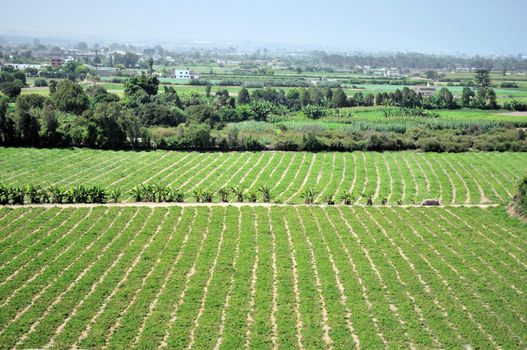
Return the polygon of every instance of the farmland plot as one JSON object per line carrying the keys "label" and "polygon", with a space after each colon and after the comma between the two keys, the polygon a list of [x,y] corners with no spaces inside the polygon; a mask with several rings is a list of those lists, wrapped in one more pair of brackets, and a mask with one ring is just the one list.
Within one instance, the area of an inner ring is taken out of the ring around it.
{"label": "farmland plot", "polygon": [[380,203],[384,198],[389,203],[409,204],[418,203],[427,198],[441,199],[443,203],[472,204],[509,202],[518,180],[527,170],[527,153],[475,153],[449,154],[402,152],[305,153],[301,152],[250,152],[210,153],[157,151],[141,152],[82,150],[45,150],[16,148],[0,148],[0,183],[24,185],[30,183],[65,186],[82,185],[99,185],[107,187],[118,187],[127,192],[127,199],[132,199],[128,191],[136,185],[144,183],[155,183],[180,188],[190,201],[193,190],[198,188],[215,191],[223,187],[239,186],[255,191],[261,184],[271,188],[273,199],[289,203],[302,202],[301,195],[306,188],[316,188],[319,202],[325,195],[351,191],[359,204],[364,202],[363,194],[373,197],[374,203]]}
{"label": "farmland plot", "polygon": [[[524,297],[527,292],[527,232],[525,224],[506,219],[502,209],[456,208],[272,207],[215,207],[150,208],[144,207],[43,208],[0,209],[0,342],[3,348],[217,348],[333,348],[337,349],[394,347],[455,348],[525,348],[527,344],[527,305]],[[428,187],[424,178],[418,188],[423,191]],[[393,155],[385,160],[396,169]],[[412,169],[418,160],[406,158]]]}

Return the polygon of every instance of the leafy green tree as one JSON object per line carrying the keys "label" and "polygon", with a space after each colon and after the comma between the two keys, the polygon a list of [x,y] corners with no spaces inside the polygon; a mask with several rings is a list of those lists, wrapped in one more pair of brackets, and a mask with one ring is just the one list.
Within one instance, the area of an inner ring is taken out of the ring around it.
{"label": "leafy green tree", "polygon": [[122,121],[124,114],[123,110],[120,104],[115,102],[105,103],[98,104],[93,114],[93,120],[96,126],[96,146],[103,148],[120,148],[124,146],[127,140],[125,131],[122,126]]}
{"label": "leafy green tree", "polygon": [[476,71],[475,78],[475,83],[477,87],[482,88],[480,87],[486,88],[491,86],[492,82],[490,76],[490,72],[486,69],[480,69]]}
{"label": "leafy green tree", "polygon": [[218,107],[228,106],[230,97],[229,95],[229,92],[225,89],[221,89],[217,91],[215,95],[215,102]]}
{"label": "leafy green tree", "polygon": [[135,53],[129,52],[127,52],[123,55],[119,54],[115,55],[114,59],[113,60],[115,65],[120,64],[127,68],[132,68],[136,66],[139,59],[139,58]]}
{"label": "leafy green tree", "polygon": [[443,87],[438,91],[437,95],[438,103],[438,107],[447,109],[454,108],[455,106],[454,98],[451,92],[447,88]]}
{"label": "leafy green tree", "polygon": [[149,71],[148,69],[148,71],[150,76],[152,75],[154,71],[153,67],[154,63],[154,61],[152,57],[150,57],[147,62],[148,64]]}
{"label": "leafy green tree", "polygon": [[73,113],[79,115],[89,108],[89,99],[82,87],[78,84],[67,79],[66,79],[59,82],[56,87],[55,91],[50,95],[54,106],[59,110],[68,113]]}
{"label": "leafy green tree", "polygon": [[163,99],[164,97],[164,102],[177,107],[181,109],[183,108],[183,104],[177,92],[173,87],[169,86],[165,86],[164,88],[164,92]]}
{"label": "leafy green tree", "polygon": [[300,89],[299,92],[299,98],[301,102],[301,106],[306,106],[310,104],[311,103],[310,94],[308,90],[304,89]]}
{"label": "leafy green tree", "polygon": [[437,72],[432,70],[430,70],[425,73],[426,74],[426,78],[429,79],[433,80],[437,80],[438,78],[439,77]]}
{"label": "leafy green tree", "polygon": [[208,149],[213,146],[214,142],[212,138],[210,133],[211,129],[207,124],[191,124],[186,128],[185,133],[185,141],[187,145],[193,148],[197,149],[204,150]]}
{"label": "leafy green tree", "polygon": [[380,106],[384,105],[384,101],[383,94],[381,93],[377,93],[377,95],[375,95],[375,105]]}
{"label": "leafy green tree", "polygon": [[38,145],[39,141],[39,136],[40,124],[38,111],[44,106],[46,98],[37,94],[20,95],[16,100],[15,123],[15,129],[20,142],[25,145]]}
{"label": "leafy green tree", "polygon": [[251,101],[249,92],[246,88],[242,88],[238,93],[237,100],[238,98],[238,105],[249,104]]}
{"label": "leafy green tree", "polygon": [[145,92],[148,96],[154,96],[158,94],[159,80],[155,77],[150,77],[142,73],[141,75],[135,76],[128,79],[125,83],[125,89],[124,91],[126,96],[131,96],[135,94],[141,90]]}
{"label": "leafy green tree", "polygon": [[470,107],[472,103],[472,101],[475,95],[473,91],[470,87],[466,86],[465,86],[462,91],[461,102],[463,107]]}
{"label": "leafy green tree", "polygon": [[0,83],[0,91],[10,98],[13,99],[20,95],[23,85],[23,83],[19,80],[16,80],[12,81],[7,81]]}
{"label": "leafy green tree", "polygon": [[7,144],[11,142],[14,138],[14,132],[13,123],[9,116],[8,111],[8,100],[4,97],[0,97],[0,144]]}
{"label": "leafy green tree", "polygon": [[43,143],[47,145],[56,145],[60,142],[61,134],[57,131],[59,125],[55,110],[54,110],[52,105],[50,103],[46,103],[41,111],[40,116],[40,126],[39,135]]}
{"label": "leafy green tree", "polygon": [[118,96],[114,94],[108,92],[104,87],[100,86],[92,86],[88,88],[87,87],[86,92],[90,98],[92,103],[94,106],[100,103],[109,102],[117,102],[120,100]]}
{"label": "leafy green tree", "polygon": [[187,124],[206,124],[213,128],[217,124],[222,120],[216,108],[206,105],[193,105],[186,108],[187,116]]}
{"label": "leafy green tree", "polygon": [[[373,106],[374,104],[375,97],[372,93],[368,93],[364,98],[364,105],[367,106]],[[412,92],[414,91],[412,90],[411,90]]]}
{"label": "leafy green tree", "polygon": [[315,87],[311,87],[310,89],[309,87],[309,99],[311,104],[313,104],[320,105],[324,96],[323,95],[321,90]]}
{"label": "leafy green tree", "polygon": [[180,124],[185,122],[187,118],[185,112],[178,107],[165,104],[157,103],[149,103],[138,106],[136,109],[135,107],[134,113],[145,126],[159,125],[166,126],[176,126]]}
{"label": "leafy green tree", "polygon": [[337,88],[333,93],[331,101],[334,106],[338,108],[346,107],[347,105],[347,96],[344,91],[340,88]]}

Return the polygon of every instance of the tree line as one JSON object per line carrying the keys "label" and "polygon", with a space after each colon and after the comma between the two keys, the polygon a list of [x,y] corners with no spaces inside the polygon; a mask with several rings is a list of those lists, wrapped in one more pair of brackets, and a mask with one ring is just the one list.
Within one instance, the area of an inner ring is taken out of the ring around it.
{"label": "tree line", "polygon": [[[134,148],[207,149],[219,147],[224,140],[216,141],[211,135],[211,129],[220,130],[230,123],[249,121],[274,121],[276,117],[294,113],[302,113],[306,118],[317,119],[326,116],[331,108],[362,106],[394,106],[420,112],[415,116],[425,116],[420,109],[451,109],[465,107],[490,109],[498,107],[495,94],[487,71],[482,71],[475,76],[478,87],[475,91],[466,86],[461,97],[457,98],[446,88],[440,89],[434,96],[425,97],[406,87],[389,93],[367,94],[359,92],[349,96],[340,88],[316,87],[296,88],[285,91],[273,88],[257,89],[250,92],[245,88],[240,89],[236,97],[230,95],[226,89],[220,89],[214,95],[208,85],[205,94],[194,92],[180,96],[172,86],[164,86],[164,93],[159,93],[160,82],[155,76],[143,74],[125,80],[123,97],[110,93],[100,86],[94,85],[85,89],[73,79],[49,82],[50,97],[32,94],[0,98],[0,144],[5,145],[56,147],[76,146],[109,149]],[[177,136],[152,144],[150,127],[177,127]],[[13,81],[24,78],[15,71],[8,71],[0,76]],[[250,138],[244,147],[252,148]],[[14,101],[14,108],[9,107],[9,101]],[[309,137],[304,140],[309,145]]]}

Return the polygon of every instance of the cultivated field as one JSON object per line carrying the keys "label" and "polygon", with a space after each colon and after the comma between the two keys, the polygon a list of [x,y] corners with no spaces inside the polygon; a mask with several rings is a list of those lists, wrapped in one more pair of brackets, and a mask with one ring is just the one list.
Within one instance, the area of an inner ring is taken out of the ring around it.
{"label": "cultivated field", "polygon": [[524,348],[527,344],[527,305],[524,297],[527,292],[527,239],[524,225],[506,219],[502,209],[432,208],[291,207],[258,207],[108,208],[0,209],[0,337],[3,348],[131,348],[272,348],[332,348],[337,349],[394,347],[457,348]]}
{"label": "cultivated field", "polygon": [[515,191],[517,182],[527,171],[527,153],[465,153],[459,154],[445,153],[387,152],[383,153],[369,152],[339,153],[272,152],[216,153],[176,152],[161,151],[141,152],[53,149],[0,148],[0,183],[25,185],[31,183],[46,185],[98,185],[121,188],[126,192],[125,197],[131,199],[128,190],[141,183],[156,183],[181,188],[186,194],[186,201],[192,201],[192,191],[198,188],[216,191],[220,188],[240,185],[248,190],[255,190],[261,185],[270,186],[274,199],[286,203],[302,203],[301,193],[307,188],[317,188],[319,201],[328,193],[337,195],[343,191],[351,191],[356,197],[357,204],[366,202],[361,193],[372,197],[375,204],[386,198],[388,204],[414,204],[428,198],[439,198],[443,203],[472,204],[505,203],[509,201]]}

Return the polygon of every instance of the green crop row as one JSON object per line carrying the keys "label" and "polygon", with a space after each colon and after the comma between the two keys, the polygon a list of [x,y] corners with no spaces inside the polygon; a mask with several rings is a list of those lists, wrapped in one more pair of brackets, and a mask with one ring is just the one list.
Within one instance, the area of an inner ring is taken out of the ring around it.
{"label": "green crop row", "polygon": [[526,293],[525,270],[527,264],[525,224],[507,218],[503,209],[455,208],[280,207],[245,207],[122,208],[40,208],[0,209],[0,337],[4,348],[158,348],[240,348],[244,347],[313,348],[453,348],[465,346],[476,348],[524,348],[527,344],[526,306],[522,296]]}
{"label": "green crop row", "polygon": [[[272,200],[285,203],[300,203],[306,201],[302,196],[308,188],[317,192],[314,201],[321,203],[330,195],[337,199],[341,193],[350,193],[356,202],[365,204],[370,197],[374,203],[403,204],[419,203],[425,199],[439,199],[444,203],[506,203],[512,198],[519,180],[527,170],[527,153],[466,153],[462,154],[401,152],[308,153],[304,152],[232,152],[226,153],[168,152],[164,151],[146,152],[102,151],[88,150],[0,148],[0,182],[12,186],[39,185],[43,187],[56,186],[61,187],[98,186],[109,189],[121,189],[125,201],[135,200],[131,190],[138,185],[156,184],[165,188],[180,189],[176,197],[182,196],[187,200],[193,197],[201,201],[209,201],[201,190],[213,194],[216,201],[222,200],[219,189],[228,190],[233,188],[246,194],[244,201],[251,201],[256,194],[260,199],[262,186],[270,192]],[[236,193],[230,192],[229,200],[238,200]]]}

